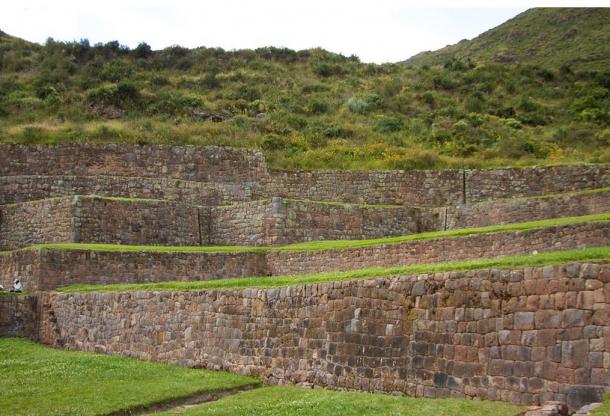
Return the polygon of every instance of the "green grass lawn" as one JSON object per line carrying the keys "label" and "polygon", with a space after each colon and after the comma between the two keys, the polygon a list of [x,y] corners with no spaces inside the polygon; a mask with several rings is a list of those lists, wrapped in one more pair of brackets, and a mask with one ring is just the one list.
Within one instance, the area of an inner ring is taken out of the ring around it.
{"label": "green grass lawn", "polygon": [[546,252],[535,255],[527,255],[438,263],[423,264],[385,268],[370,268],[340,272],[315,273],[292,276],[267,276],[223,279],[204,281],[172,281],[152,283],[117,284],[100,285],[92,284],[77,284],[58,289],[62,292],[121,291],[152,290],[202,290],[240,288],[264,288],[336,281],[361,279],[382,277],[386,276],[480,269],[487,268],[509,268],[548,265],[578,261],[605,260],[610,260],[610,246],[602,247]]}
{"label": "green grass lawn", "polygon": [[350,392],[342,392],[319,389],[309,389],[285,386],[275,386],[258,389],[229,396],[217,401],[185,409],[178,409],[160,414],[167,415],[201,416],[241,415],[264,416],[323,416],[330,415],[353,416],[369,415],[382,416],[398,415],[405,416],[481,416],[485,415],[504,416],[515,416],[525,407],[501,402],[455,399],[434,399],[399,397],[381,394]]}
{"label": "green grass lawn", "polygon": [[[245,252],[257,252],[262,253],[274,251],[302,252],[357,248],[401,243],[411,241],[445,238],[456,238],[485,233],[520,231],[529,231],[551,227],[578,224],[592,222],[605,222],[610,221],[610,213],[558,218],[493,226],[464,228],[444,231],[428,232],[395,237],[360,240],[335,240],[317,241],[270,247],[238,246],[147,246],[106,244],[64,243],[42,244],[27,247],[19,250],[36,249],[54,249],[131,252],[191,252],[195,253],[214,252],[230,253]],[[5,251],[0,253],[9,253],[12,251]]]}
{"label": "green grass lawn", "polygon": [[0,415],[97,415],[186,396],[196,393],[237,387],[257,383],[255,379],[222,372],[186,368],[114,356],[107,356],[89,353],[55,350],[21,339],[5,338],[0,340]]}
{"label": "green grass lawn", "polygon": [[610,394],[605,394],[603,397],[603,405],[592,412],[591,416],[610,416]]}

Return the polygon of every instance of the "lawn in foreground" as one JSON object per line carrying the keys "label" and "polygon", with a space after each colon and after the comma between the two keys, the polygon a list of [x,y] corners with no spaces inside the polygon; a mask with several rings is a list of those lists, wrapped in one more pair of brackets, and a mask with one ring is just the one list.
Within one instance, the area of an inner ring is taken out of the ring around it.
{"label": "lawn in foreground", "polygon": [[238,387],[256,383],[255,379],[222,372],[186,368],[120,357],[70,351],[53,350],[27,340],[12,338],[0,338],[0,413],[8,415],[97,415],[187,396],[194,393]]}
{"label": "lawn in foreground", "polygon": [[116,291],[141,291],[152,290],[156,291],[233,289],[248,288],[266,288],[362,279],[401,275],[456,271],[473,270],[491,268],[506,269],[520,267],[531,267],[583,261],[610,260],[610,246],[599,247],[549,252],[545,252],[534,255],[527,255],[436,263],[419,264],[386,268],[376,267],[346,271],[317,273],[289,276],[267,276],[236,278],[230,278],[202,281],[171,281],[151,283],[111,284],[76,284],[57,289],[61,292],[93,292]]}
{"label": "lawn in foreground", "polygon": [[610,394],[605,394],[603,397],[603,405],[592,412],[591,416],[610,416]]}
{"label": "lawn in foreground", "polygon": [[173,415],[196,416],[231,416],[236,415],[269,416],[325,416],[330,415],[353,416],[369,415],[382,416],[485,416],[515,416],[526,407],[500,402],[459,399],[435,399],[399,397],[382,394],[376,394],[352,392],[343,392],[320,389],[309,389],[287,386],[275,386],[262,388],[229,396],[217,401],[185,409],[178,409],[160,414],[166,416]]}

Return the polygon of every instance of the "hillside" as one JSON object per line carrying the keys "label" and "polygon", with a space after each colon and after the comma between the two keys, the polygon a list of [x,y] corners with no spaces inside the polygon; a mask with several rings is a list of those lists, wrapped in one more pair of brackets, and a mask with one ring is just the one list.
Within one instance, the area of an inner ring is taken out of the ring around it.
{"label": "hillside", "polygon": [[537,64],[557,69],[565,65],[578,70],[604,70],[610,67],[610,8],[539,8],[529,10],[469,41],[465,40],[433,52],[424,52],[409,59],[407,63],[419,65],[433,65],[442,64],[451,59],[469,59],[476,62],[519,63]]}
{"label": "hillside", "polygon": [[[546,25],[540,32],[535,20],[554,11],[534,9],[479,37],[484,40],[502,36],[502,27],[508,25],[524,46],[546,37],[551,50],[534,49],[528,62],[497,63],[492,59],[441,59],[442,65],[369,64],[319,49],[296,51],[280,48],[230,51],[214,48],[187,49],[177,46],[154,52],[145,42],[132,50],[115,41],[94,45],[85,40],[77,42],[59,42],[49,39],[43,46],[6,35],[0,35],[0,142],[39,143],[86,142],[165,143],[203,145],[211,144],[262,149],[272,168],[406,169],[546,164],[610,161],[610,72],[606,66],[558,66],[558,59],[583,64],[583,54],[600,57],[594,62],[608,61],[607,25],[599,25],[600,19],[607,21],[608,11],[560,10],[576,29],[575,39],[590,39],[576,50],[572,42],[552,43],[562,33],[561,25]],[[483,41],[472,42],[470,47],[473,51],[485,48]]]}

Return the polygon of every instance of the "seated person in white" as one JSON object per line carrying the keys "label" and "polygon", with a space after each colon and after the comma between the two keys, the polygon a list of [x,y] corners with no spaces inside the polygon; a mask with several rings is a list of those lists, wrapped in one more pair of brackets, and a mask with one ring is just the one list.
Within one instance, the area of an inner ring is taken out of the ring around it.
{"label": "seated person in white", "polygon": [[15,292],[18,293],[22,292],[22,285],[19,279],[16,279],[14,282],[13,289],[11,289],[11,292]]}

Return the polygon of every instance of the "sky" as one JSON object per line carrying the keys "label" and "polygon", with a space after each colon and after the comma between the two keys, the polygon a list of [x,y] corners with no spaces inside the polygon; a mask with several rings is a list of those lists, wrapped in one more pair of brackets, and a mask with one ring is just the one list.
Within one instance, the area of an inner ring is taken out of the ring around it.
{"label": "sky", "polygon": [[320,0],[295,1],[285,0],[198,0],[107,0],[100,2],[61,0],[47,1],[19,0],[4,2],[0,7],[0,31],[31,41],[42,43],[49,37],[64,41],[88,38],[91,44],[113,40],[132,47],[144,41],[157,50],[174,44],[189,47],[221,47],[227,50],[267,46],[286,47],[297,50],[319,47],[348,56],[357,55],[362,61],[379,63],[402,61],[419,52],[437,49],[464,39],[470,39],[498,25],[531,7],[540,6],[568,6],[573,5],[610,6],[610,0],[560,1],[424,0],[372,0],[368,1]]}

